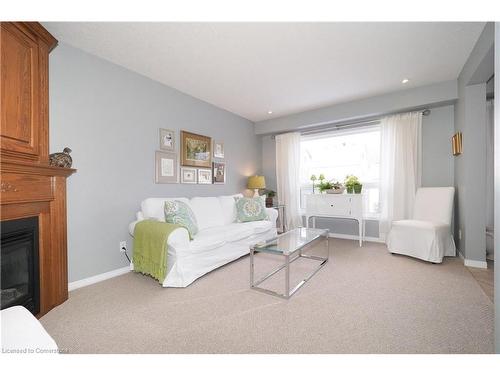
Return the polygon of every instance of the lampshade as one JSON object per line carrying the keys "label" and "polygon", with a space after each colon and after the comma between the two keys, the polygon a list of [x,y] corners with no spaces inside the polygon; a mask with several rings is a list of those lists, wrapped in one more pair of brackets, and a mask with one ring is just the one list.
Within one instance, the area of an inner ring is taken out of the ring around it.
{"label": "lampshade", "polygon": [[247,188],[250,189],[262,189],[266,188],[265,179],[265,177],[256,175],[257,176],[252,176],[248,177]]}

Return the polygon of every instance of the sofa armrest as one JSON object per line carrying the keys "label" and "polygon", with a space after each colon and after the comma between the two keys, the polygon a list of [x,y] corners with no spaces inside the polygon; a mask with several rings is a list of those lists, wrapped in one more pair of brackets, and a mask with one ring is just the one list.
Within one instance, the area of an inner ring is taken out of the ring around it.
{"label": "sofa armrest", "polygon": [[272,208],[266,208],[266,213],[268,214],[269,220],[275,224],[276,224],[278,217],[278,212],[276,209]]}
{"label": "sofa armrest", "polygon": [[182,227],[176,229],[172,231],[168,238],[167,245],[169,247],[175,249],[176,252],[185,249],[189,249],[190,245],[190,239],[189,234],[186,228]]}
{"label": "sofa armrest", "polygon": [[132,222],[129,224],[129,232],[132,237],[134,237],[134,233],[135,227],[138,222],[143,221],[141,220],[137,220]]}
{"label": "sofa armrest", "polygon": [[[179,249],[184,248],[189,248],[190,241],[189,234],[186,228],[177,228],[170,234],[167,243],[168,246],[171,246]],[[132,237],[134,237],[134,232],[136,224],[143,220],[137,220],[129,223],[129,232]]]}
{"label": "sofa armrest", "polygon": [[138,219],[134,221],[129,224],[129,232],[132,237],[134,237],[134,235],[135,225],[139,222],[145,219],[141,211],[138,211],[136,214],[136,219]]}

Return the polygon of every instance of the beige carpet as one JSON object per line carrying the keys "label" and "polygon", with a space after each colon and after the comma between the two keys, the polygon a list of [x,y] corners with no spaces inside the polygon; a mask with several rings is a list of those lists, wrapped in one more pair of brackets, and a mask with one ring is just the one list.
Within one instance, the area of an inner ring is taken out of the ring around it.
{"label": "beige carpet", "polygon": [[[132,273],[74,291],[66,302],[43,317],[41,322],[61,348],[73,353],[493,353],[493,305],[459,258],[448,258],[442,265],[434,265],[402,256],[388,254],[383,244],[367,243],[360,249],[353,240],[331,240],[330,262],[320,271],[290,300],[286,301],[249,289],[249,258],[245,257],[203,277],[186,289],[165,289],[149,277]],[[296,281],[311,267],[310,260],[294,262],[292,273]],[[257,265],[259,272],[274,266],[274,257],[262,254]],[[267,286],[282,286],[282,276],[279,272]]]}
{"label": "beige carpet", "polygon": [[474,278],[479,284],[485,293],[493,303],[494,297],[494,260],[487,260],[487,269],[478,268],[472,267],[466,267],[471,273]]}

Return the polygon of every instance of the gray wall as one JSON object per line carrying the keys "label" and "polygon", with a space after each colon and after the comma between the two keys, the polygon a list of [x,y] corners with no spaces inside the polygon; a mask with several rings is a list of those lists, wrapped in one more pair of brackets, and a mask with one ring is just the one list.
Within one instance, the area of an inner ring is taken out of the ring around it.
{"label": "gray wall", "polygon": [[463,153],[455,158],[454,168],[455,172],[456,201],[455,208],[455,241],[459,251],[466,259],[485,262],[486,258],[485,228],[486,188],[486,82],[493,74],[494,24],[487,23],[462,70],[458,78],[458,99],[455,106],[455,131],[463,132]]}
{"label": "gray wall", "polygon": [[442,107],[433,108],[428,116],[423,116],[422,135],[422,187],[454,186],[454,161],[451,152],[451,138],[454,132],[454,106],[451,105]]}
{"label": "gray wall", "polygon": [[[495,267],[498,272],[494,272],[494,284],[495,322],[495,352],[500,355],[500,271],[500,259],[498,255],[498,249],[500,249],[500,168],[496,167],[495,170],[495,210],[494,214],[495,228],[495,249],[497,249],[497,256],[495,260]],[[494,128],[495,136],[495,143],[494,147],[495,151],[494,161],[496,166],[500,166],[500,109],[500,97],[498,94],[495,98],[495,112],[494,116],[495,122]],[[495,87],[500,87],[500,49],[495,49]],[[500,40],[500,23],[495,23],[495,34],[496,40]]]}
{"label": "gray wall", "polygon": [[[447,106],[433,108],[428,116],[423,116],[422,137],[422,186],[453,186],[454,182],[453,156],[451,154],[451,149],[450,140],[454,132],[454,105],[445,105]],[[262,138],[263,166],[262,170],[266,178],[266,183],[269,188],[276,190],[275,143],[271,135],[264,135]],[[350,220],[334,219],[317,219],[317,226],[322,227],[329,228],[332,233],[351,235],[357,235],[358,231],[356,222]],[[378,220],[367,220],[366,225],[366,236],[379,238]]]}
{"label": "gray wall", "polygon": [[255,125],[256,134],[267,134],[284,132],[327,124],[348,122],[354,120],[376,118],[386,114],[413,110],[417,108],[440,106],[453,103],[457,98],[457,81],[453,80],[424,86],[407,89],[391,93],[334,105],[277,118],[258,122]]}
{"label": "gray wall", "polygon": [[486,83],[467,86],[465,89],[465,121],[466,125],[463,142],[464,152],[461,156],[465,157],[466,199],[464,213],[466,217],[465,225],[465,229],[462,233],[462,240],[465,240],[465,258],[471,260],[486,261],[486,238],[485,234],[486,224],[486,218],[485,214],[486,210]]}
{"label": "gray wall", "polygon": [[[68,240],[69,282],[74,281],[126,266],[128,262],[119,251],[119,241],[128,240],[129,254],[132,249],[131,238],[128,233],[128,224],[133,220],[141,202],[145,197],[202,196],[213,196],[244,191],[247,176],[259,172],[262,156],[260,139],[254,135],[253,124],[249,121],[153,81],[147,78],[67,45],[61,44],[50,54],[50,144],[51,152],[59,151],[67,145],[73,150],[74,167],[79,171],[68,179]],[[176,129],[178,142],[179,130],[183,129],[210,136],[225,143],[225,154],[228,168],[227,185],[154,184],[154,156],[159,144],[158,135],[159,128]]]}

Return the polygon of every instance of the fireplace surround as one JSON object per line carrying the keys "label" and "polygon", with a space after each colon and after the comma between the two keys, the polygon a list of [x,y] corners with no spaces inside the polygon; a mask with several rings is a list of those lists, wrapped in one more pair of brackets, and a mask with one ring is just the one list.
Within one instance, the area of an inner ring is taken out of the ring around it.
{"label": "fireplace surround", "polygon": [[5,221],[1,223],[1,248],[0,252],[1,270],[1,281],[0,285],[1,293],[1,309],[17,305],[22,305],[34,314],[38,314],[40,310],[39,260],[38,239],[39,239],[38,228],[38,217],[27,218]]}

